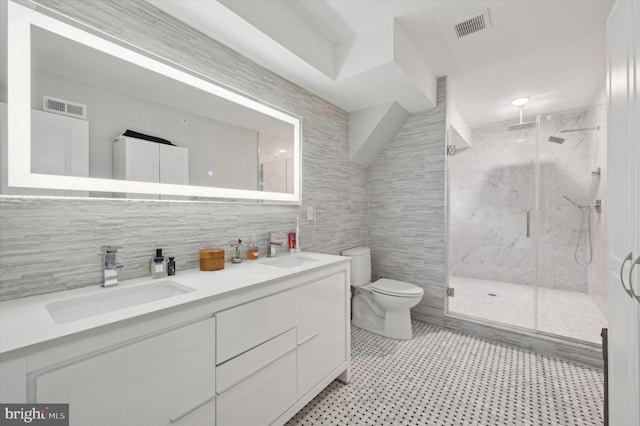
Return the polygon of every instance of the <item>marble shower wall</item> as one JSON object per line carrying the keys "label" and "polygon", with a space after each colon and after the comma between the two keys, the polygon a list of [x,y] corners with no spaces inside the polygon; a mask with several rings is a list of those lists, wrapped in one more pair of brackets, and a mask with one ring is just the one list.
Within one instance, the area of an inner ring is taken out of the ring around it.
{"label": "marble shower wall", "polygon": [[[367,244],[367,169],[348,162],[348,113],[263,68],[245,57],[165,14],[144,1],[91,0],[87,1],[37,0],[42,4],[197,71],[263,100],[300,115],[303,121],[302,132],[303,206],[281,206],[262,204],[230,204],[222,203],[19,197],[0,196],[0,300],[99,284],[101,280],[100,246],[104,244],[125,244],[120,260],[127,265],[120,277],[127,279],[149,275],[149,262],[156,247],[163,247],[166,255],[175,256],[178,270],[197,267],[199,249],[213,246],[224,247],[231,257],[229,241],[239,238],[249,241],[254,233],[263,250],[266,245],[266,232],[273,231],[284,234],[295,228],[296,215],[301,217],[301,245],[303,249],[338,254],[343,248]],[[316,223],[304,220],[307,205],[316,208]]]}
{"label": "marble shower wall", "polygon": [[[596,154],[600,145],[604,145],[603,129],[559,134],[565,141],[561,144],[546,142],[549,136],[562,129],[574,129],[596,127],[602,106],[594,106],[581,111],[565,114],[554,114],[550,120],[542,120],[540,138],[540,220],[541,230],[538,254],[539,258],[538,279],[541,286],[586,292],[589,285],[588,270],[597,263],[606,262],[606,257],[595,256],[596,245],[602,241],[602,227],[599,234],[600,238],[596,238],[597,223],[604,223],[602,213],[583,209],[584,219],[582,212],[562,196],[565,195],[580,205],[595,203],[596,190],[601,182],[600,178],[591,174],[596,168]],[[591,249],[589,242],[589,219],[591,223]],[[585,265],[591,256],[591,265]],[[598,198],[605,197],[602,192]]]}
{"label": "marble shower wall", "polygon": [[[587,265],[590,255],[588,226],[589,212],[584,209],[584,220],[580,210],[562,197],[565,195],[580,205],[595,203],[594,190],[600,179],[592,175],[600,132],[593,130],[559,134],[565,140],[563,144],[556,144],[547,141],[549,136],[562,129],[573,129],[595,127],[593,116],[600,107],[595,106],[581,111],[563,114],[554,114],[552,118],[541,120],[540,142],[540,219],[538,280],[541,286],[545,287],[586,292],[588,287]],[[591,210],[591,224],[601,219],[601,214]],[[592,226],[592,241],[591,248],[595,247],[594,230]],[[581,222],[583,230],[580,234]]]}
{"label": "marble shower wall", "polygon": [[[593,203],[593,188],[598,178],[592,177],[599,132],[591,131],[559,134],[566,140],[561,144],[552,143],[547,140],[559,130],[592,127],[594,113],[598,106],[581,110],[550,115],[541,117],[539,136],[537,127],[510,132],[505,123],[473,130],[473,147],[450,158],[451,211],[449,268],[452,274],[529,285],[535,284],[535,245],[538,238],[538,284],[544,287],[586,292],[588,287],[587,267],[576,262],[573,252],[578,244],[578,261],[586,264],[589,255],[586,213],[583,232],[578,242],[582,217],[580,210],[563,198],[563,194],[580,204]],[[536,186],[536,155],[539,155],[539,208],[537,218],[535,208]],[[530,213],[530,237],[526,233],[526,213]],[[598,213],[592,212],[592,224],[600,219]]]}
{"label": "marble shower wall", "polygon": [[450,211],[449,222],[449,274],[525,284],[534,284],[533,238],[526,236],[526,215],[529,211],[533,222],[535,174],[535,127],[516,131],[509,131],[505,124],[472,130],[472,147],[449,157]]}

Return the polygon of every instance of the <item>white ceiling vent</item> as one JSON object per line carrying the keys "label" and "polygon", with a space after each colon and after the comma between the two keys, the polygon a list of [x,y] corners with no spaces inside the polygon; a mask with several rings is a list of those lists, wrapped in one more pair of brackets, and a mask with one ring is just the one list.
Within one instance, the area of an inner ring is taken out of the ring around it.
{"label": "white ceiling vent", "polygon": [[490,25],[489,13],[488,9],[484,9],[462,19],[454,23],[454,29],[458,39],[474,33],[488,29]]}
{"label": "white ceiling vent", "polygon": [[87,119],[87,106],[85,105],[45,95],[43,97],[43,111],[84,119]]}

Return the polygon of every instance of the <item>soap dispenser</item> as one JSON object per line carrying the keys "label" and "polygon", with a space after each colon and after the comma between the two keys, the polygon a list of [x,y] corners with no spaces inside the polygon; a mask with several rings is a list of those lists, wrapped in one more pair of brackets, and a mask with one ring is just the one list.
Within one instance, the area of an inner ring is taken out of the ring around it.
{"label": "soap dispenser", "polygon": [[254,260],[259,258],[259,247],[256,241],[255,235],[253,235],[250,245],[249,244],[248,257],[249,259]]}
{"label": "soap dispenser", "polygon": [[176,271],[175,257],[168,257],[167,270],[168,275],[171,276],[175,275]]}
{"label": "soap dispenser", "polygon": [[162,278],[167,276],[167,266],[165,262],[165,259],[162,253],[162,249],[158,248],[156,251],[156,256],[152,259],[151,264],[151,274],[154,279],[158,278]]}

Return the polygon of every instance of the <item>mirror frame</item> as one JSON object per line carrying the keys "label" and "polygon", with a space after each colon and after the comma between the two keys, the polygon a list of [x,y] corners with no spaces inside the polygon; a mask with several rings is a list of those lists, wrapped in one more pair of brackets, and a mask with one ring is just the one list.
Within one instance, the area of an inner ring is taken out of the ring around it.
{"label": "mirror frame", "polygon": [[[40,12],[41,6],[27,7],[10,0],[7,4],[7,106],[8,110],[7,183],[9,187],[68,190],[189,196],[230,200],[257,200],[288,204],[301,204],[301,118],[226,86],[204,75],[146,51],[45,8],[46,13]],[[294,129],[294,193],[283,193],[198,186],[143,182],[97,178],[39,174],[31,173],[31,26],[38,27],[102,52],[116,57],[209,93],[291,124]],[[73,25],[64,21],[71,21]]]}

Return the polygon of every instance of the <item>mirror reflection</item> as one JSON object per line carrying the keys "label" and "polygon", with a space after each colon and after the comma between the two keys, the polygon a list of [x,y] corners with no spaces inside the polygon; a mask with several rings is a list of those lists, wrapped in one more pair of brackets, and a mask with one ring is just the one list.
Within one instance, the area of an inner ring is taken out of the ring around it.
{"label": "mirror reflection", "polygon": [[[124,180],[135,182],[150,182],[294,194],[294,125],[92,48],[38,27],[31,26],[31,173]],[[74,191],[73,195],[109,196],[139,198],[188,198],[145,194],[99,193]]]}

